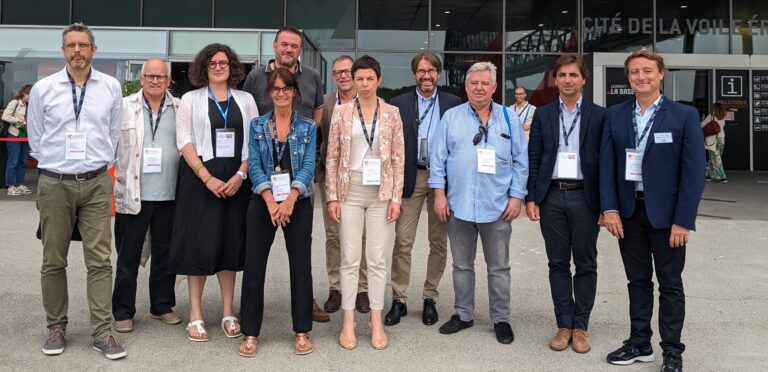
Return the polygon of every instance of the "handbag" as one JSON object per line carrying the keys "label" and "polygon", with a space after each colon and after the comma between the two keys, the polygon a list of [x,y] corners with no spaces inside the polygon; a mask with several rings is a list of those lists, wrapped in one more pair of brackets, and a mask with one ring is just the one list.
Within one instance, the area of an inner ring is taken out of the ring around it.
{"label": "handbag", "polygon": [[713,135],[717,135],[721,130],[720,125],[713,118],[708,122],[706,123],[704,127],[702,127],[702,129],[704,137],[708,137]]}

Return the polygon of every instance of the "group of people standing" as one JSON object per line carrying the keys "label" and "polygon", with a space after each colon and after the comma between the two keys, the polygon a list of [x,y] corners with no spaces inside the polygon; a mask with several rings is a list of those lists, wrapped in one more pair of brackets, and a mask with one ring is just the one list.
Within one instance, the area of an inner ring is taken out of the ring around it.
{"label": "group of people standing", "polygon": [[[244,357],[256,356],[263,317],[266,267],[278,226],[283,230],[288,257],[295,354],[303,355],[315,350],[310,335],[313,321],[328,321],[326,312],[344,311],[338,343],[347,350],[357,347],[355,311],[370,312],[371,347],[382,350],[390,343],[384,326],[394,326],[406,315],[413,247],[423,204],[427,202],[429,251],[423,294],[422,323],[437,324],[438,285],[446,267],[449,237],[455,298],[453,315],[439,327],[440,334],[453,334],[474,326],[475,260],[479,235],[487,267],[490,315],[497,341],[507,344],[515,340],[511,323],[509,247],[513,221],[524,208],[529,219],[539,221],[549,261],[549,276],[557,329],[549,344],[550,349],[589,352],[588,326],[597,286],[597,236],[602,225],[618,240],[628,282],[631,337],[607,357],[611,364],[653,361],[650,323],[654,300],[652,278],[654,271],[660,284],[659,319],[665,371],[682,370],[684,302],[682,278],[688,232],[693,229],[704,178],[703,140],[695,109],[668,100],[659,92],[665,64],[660,54],[644,50],[631,53],[624,68],[636,98],[609,109],[587,102],[581,94],[589,71],[580,55],[562,55],[550,70],[560,98],[536,110],[522,98],[510,109],[494,102],[497,70],[491,62],[476,62],[466,73],[467,102],[436,87],[443,67],[435,53],[419,52],[410,65],[417,88],[386,101],[376,95],[382,79],[380,64],[371,56],[336,58],[332,72],[338,91],[323,95],[318,72],[299,63],[303,35],[291,26],[279,30],[273,44],[275,59],[247,74],[233,49],[223,44],[210,44],[197,54],[188,74],[198,88],[177,100],[166,91],[170,82],[167,64],[158,58],[144,62],[141,77],[142,91],[122,99],[117,81],[90,66],[96,47],[93,32],[80,23],[64,29],[62,49],[68,66],[34,85],[30,94],[30,146],[41,167],[38,199],[44,248],[42,287],[49,332],[42,351],[50,356],[64,352],[67,318],[66,259],[72,227],[80,228],[88,271],[88,289],[95,348],[114,360],[127,354],[111,332],[130,332],[134,325],[137,274],[145,237],[151,242],[150,316],[170,325],[182,322],[175,310],[174,275],[187,275],[190,305],[187,339],[206,342],[210,337],[202,315],[202,293],[208,276],[217,275],[221,296],[221,327],[226,337],[243,337],[237,352]],[[311,260],[313,203],[323,202],[329,294],[322,310],[314,299]],[[114,291],[111,284],[109,196],[113,188],[104,170],[115,161],[115,243],[118,254]],[[383,313],[389,254],[391,258],[392,305]],[[240,313],[234,310],[235,272],[243,271]],[[390,225],[395,223],[394,247],[388,246]],[[531,116],[529,141],[526,137],[527,116]],[[245,78],[243,90],[234,89]]]}

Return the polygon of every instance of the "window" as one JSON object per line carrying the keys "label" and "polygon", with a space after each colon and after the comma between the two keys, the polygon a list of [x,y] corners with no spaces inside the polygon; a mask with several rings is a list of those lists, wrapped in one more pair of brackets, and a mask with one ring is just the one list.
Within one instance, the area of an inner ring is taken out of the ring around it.
{"label": "window", "polygon": [[734,25],[732,41],[732,50],[734,54],[768,54],[768,4],[763,0],[732,0],[733,18]]}
{"label": "window", "polygon": [[626,52],[638,50],[642,48],[652,49],[653,39],[653,0],[623,1],[599,0],[584,0],[583,6],[584,12],[584,17],[582,21],[584,46],[584,52]]}
{"label": "window", "polygon": [[666,1],[657,1],[656,38],[656,51],[664,53],[729,53],[729,0],[703,0],[695,2],[688,0],[670,0]]}
{"label": "window", "polygon": [[432,0],[431,49],[451,51],[462,50],[489,51],[501,51],[503,42],[502,23],[502,0],[471,1],[455,0]]}
{"label": "window", "polygon": [[193,27],[208,28],[212,26],[212,4],[211,0],[164,0],[160,1],[143,1],[143,26],[152,27]]}
{"label": "window", "polygon": [[507,44],[504,49],[513,52],[578,52],[578,44],[577,0],[508,0],[506,8],[506,34]]}
{"label": "window", "polygon": [[249,1],[227,0],[215,0],[214,25],[218,28],[264,28],[275,29],[280,28],[283,24],[284,11],[283,4],[283,0],[269,0]]}
{"label": "window", "polygon": [[105,1],[101,0],[73,0],[73,22],[80,22],[90,26],[140,26],[140,6],[141,8],[140,0]]}
{"label": "window", "polygon": [[39,0],[35,1],[23,0],[4,0],[2,3],[2,24],[30,25],[66,25],[70,23],[70,6],[69,1],[53,0]]}
{"label": "window", "polygon": [[558,57],[558,55],[524,54],[506,56],[506,68],[504,89],[505,101],[506,106],[512,105],[515,101],[514,90],[516,86],[523,86],[528,94],[527,100],[537,107],[541,107],[555,99],[559,93],[550,72],[552,64]]}
{"label": "window", "polygon": [[335,0],[332,6],[325,5],[326,3],[315,0],[292,0],[287,2],[287,24],[301,29],[316,47],[326,49],[345,49],[354,48],[355,36],[355,0]]}
{"label": "window", "polygon": [[359,0],[359,15],[358,50],[420,50],[427,49],[428,0],[401,0],[396,2],[397,7],[389,0]]}

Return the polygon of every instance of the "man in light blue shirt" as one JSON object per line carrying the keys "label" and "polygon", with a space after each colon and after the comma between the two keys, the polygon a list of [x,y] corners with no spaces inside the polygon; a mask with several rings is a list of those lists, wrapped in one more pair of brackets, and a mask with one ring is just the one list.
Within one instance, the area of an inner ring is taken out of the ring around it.
{"label": "man in light blue shirt", "polygon": [[497,339],[501,343],[509,344],[515,339],[510,325],[510,293],[509,242],[511,234],[511,221],[519,215],[523,199],[527,193],[526,187],[528,172],[527,143],[522,128],[516,115],[510,115],[504,107],[493,102],[492,97],[496,87],[496,66],[489,62],[478,62],[468,69],[465,87],[469,102],[455,107],[445,113],[430,145],[430,174],[428,185],[435,190],[435,212],[441,220],[447,221],[453,261],[453,279],[455,295],[454,316],[439,329],[442,334],[451,334],[473,326],[474,300],[474,265],[478,233],[482,241],[488,276],[490,311]]}

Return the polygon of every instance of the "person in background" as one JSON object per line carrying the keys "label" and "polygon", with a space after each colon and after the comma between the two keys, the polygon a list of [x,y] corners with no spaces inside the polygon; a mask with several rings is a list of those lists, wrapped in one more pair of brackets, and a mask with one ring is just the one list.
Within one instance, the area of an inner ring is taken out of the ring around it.
{"label": "person in background", "polygon": [[524,130],[527,139],[529,136],[534,114],[537,108],[526,100],[527,96],[527,90],[522,86],[518,86],[514,88],[515,104],[509,107],[511,109],[515,112]]}
{"label": "person in background", "polygon": [[[24,184],[26,172],[26,163],[29,156],[29,146],[28,142],[18,141],[6,141],[7,151],[7,162],[5,176],[5,180],[7,187],[7,195],[12,196],[31,194],[31,190]],[[32,85],[28,84],[22,87],[8,104],[2,115],[2,120],[9,124],[8,131],[6,138],[12,139],[27,138],[27,120],[26,115],[29,98]]]}
{"label": "person in background", "polygon": [[714,103],[712,107],[712,113],[701,122],[702,129],[708,123],[713,120],[720,126],[720,131],[716,134],[705,137],[705,148],[708,154],[708,159],[706,173],[707,180],[723,183],[727,183],[727,179],[723,167],[722,158],[725,142],[725,124],[726,108],[720,103]]}

